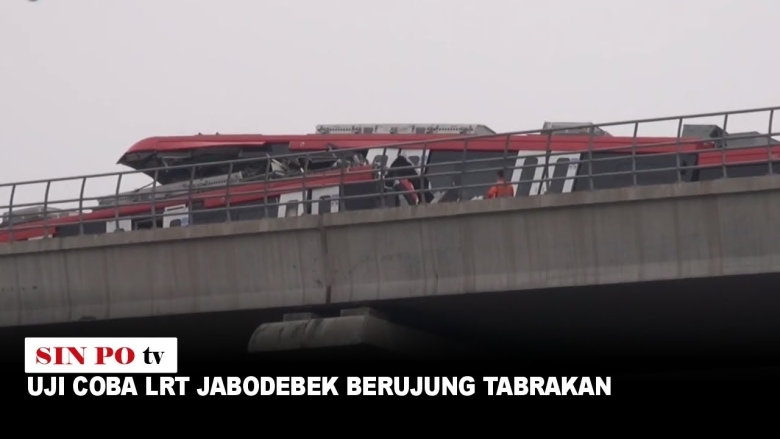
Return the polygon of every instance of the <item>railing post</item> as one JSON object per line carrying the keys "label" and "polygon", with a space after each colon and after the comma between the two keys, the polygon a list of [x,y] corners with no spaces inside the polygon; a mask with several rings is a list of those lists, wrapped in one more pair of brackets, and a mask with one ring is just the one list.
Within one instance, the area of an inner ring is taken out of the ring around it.
{"label": "railing post", "polygon": [[[338,207],[338,213],[345,209],[346,202],[344,200],[344,194],[346,191],[346,184],[344,181],[345,168],[349,169],[353,165],[352,160],[352,156],[349,160],[344,166],[339,166],[339,191],[336,197],[336,204]],[[331,200],[331,206],[328,210],[329,212],[333,212],[333,200]],[[322,214],[319,210],[319,199],[317,202],[317,214]]]}
{"label": "railing post", "polygon": [[79,203],[79,235],[84,235],[83,212],[83,201],[86,182],[89,177],[83,177],[81,186],[80,190]]}
{"label": "railing post", "polygon": [[8,220],[9,222],[9,242],[14,242],[14,228],[15,222],[13,216],[13,207],[15,195],[17,184],[13,184],[11,187],[11,192],[9,202]]}
{"label": "railing post", "polygon": [[769,175],[773,175],[773,164],[772,143],[773,123],[774,110],[773,109],[769,111],[769,121],[767,135],[767,145],[768,165]]}
{"label": "railing post", "polygon": [[632,186],[638,186],[637,167],[637,140],[639,123],[637,121],[634,126],[632,141],[632,150],[631,148],[632,156]]}
{"label": "railing post", "polygon": [[386,207],[385,192],[385,162],[387,159],[387,148],[384,148],[381,158],[379,162],[378,173],[380,188],[380,208],[384,209]]}
{"label": "railing post", "polygon": [[194,164],[190,166],[190,171],[188,187],[188,199],[187,206],[189,214],[188,223],[188,227],[192,223],[194,223],[193,195],[193,189],[195,173],[196,168]]}
{"label": "railing post", "polygon": [[681,166],[681,160],[680,156],[681,152],[680,146],[682,130],[683,126],[683,117],[679,118],[676,139],[676,156],[675,154],[676,162],[676,174],[677,182],[680,183],[682,179],[681,177],[682,173]]}
{"label": "railing post", "polygon": [[155,229],[157,228],[157,223],[156,218],[157,220],[156,207],[156,190],[159,173],[159,169],[155,169],[153,176],[153,180],[154,179],[151,193],[152,203],[151,215],[152,217],[152,228]]}
{"label": "railing post", "polygon": [[115,231],[119,229],[119,196],[123,174],[119,173],[117,177],[115,192],[114,209]]}
{"label": "railing post", "polygon": [[339,194],[337,195],[338,211],[339,213],[346,209],[346,202],[343,198],[344,192],[346,191],[345,186],[344,180],[345,174],[345,168],[340,166],[340,175]]}
{"label": "railing post", "polygon": [[595,131],[593,125],[589,129],[588,155],[588,172],[589,188],[592,192],[594,190],[593,175],[593,146]]}
{"label": "railing post", "polygon": [[[264,200],[264,212],[265,218],[269,218],[268,203],[268,186],[270,178],[270,174],[272,169],[271,159],[269,158],[266,172],[264,176],[263,192]],[[281,203],[277,203],[277,217],[279,211],[281,207]]]}
{"label": "railing post", "polygon": [[427,177],[427,173],[428,169],[427,164],[430,159],[430,152],[427,140],[426,142],[423,143],[423,151],[420,163],[420,177],[421,195],[420,204],[424,203],[429,205],[428,199],[433,197],[432,189],[430,186],[430,182]]}
{"label": "railing post", "polygon": [[[503,155],[502,168],[506,178],[507,171],[508,151],[510,143],[511,135],[507,134],[505,140]],[[515,164],[513,164],[513,169],[512,173],[509,177],[509,183],[511,184],[512,180],[512,176],[513,176],[516,169],[514,169]]]}
{"label": "railing post", "polygon": [[458,193],[458,202],[464,201],[464,186],[466,185],[465,181],[465,177],[467,173],[466,170],[466,166],[469,141],[468,139],[464,139],[464,150],[463,150],[461,166],[462,168],[460,181]]}
{"label": "railing post", "polygon": [[228,175],[226,185],[225,207],[226,217],[226,221],[229,222],[231,221],[231,196],[230,192],[231,184],[231,179],[233,171],[234,166],[233,162],[230,162],[228,170]]}
{"label": "railing post", "polygon": [[44,238],[47,238],[49,234],[49,230],[48,207],[48,202],[51,183],[51,180],[49,180],[46,185],[44,201],[43,207],[44,227]]}
{"label": "railing post", "polygon": [[[302,206],[304,215],[307,211],[307,201],[309,201],[307,196],[308,192],[307,179],[309,163],[311,163],[311,154],[306,154],[304,161],[306,164],[303,169],[302,184],[301,196],[302,196],[300,205]],[[310,212],[313,205],[310,202],[308,205]],[[297,210],[297,204],[296,207]],[[296,214],[297,217],[297,211]]]}
{"label": "railing post", "polygon": [[539,187],[539,194],[543,195],[547,193],[549,189],[549,179],[548,181],[550,163],[551,157],[551,153],[552,131],[550,131],[548,135],[546,144],[545,153],[545,161],[543,165],[544,166],[542,176],[542,180]]}
{"label": "railing post", "polygon": [[[504,173],[505,183],[512,185],[513,181],[514,173],[517,172],[516,166],[517,164],[517,159],[512,164],[512,171],[507,177],[507,163],[509,160],[509,148],[511,140],[511,134],[507,134],[505,137],[503,156],[502,165],[502,169]],[[514,196],[517,197],[517,191],[515,190]]]}
{"label": "railing post", "polygon": [[724,121],[721,135],[718,141],[721,145],[721,154],[722,178],[728,178],[726,156],[726,150],[727,146],[726,137],[727,127],[729,116],[728,112],[724,114]]}

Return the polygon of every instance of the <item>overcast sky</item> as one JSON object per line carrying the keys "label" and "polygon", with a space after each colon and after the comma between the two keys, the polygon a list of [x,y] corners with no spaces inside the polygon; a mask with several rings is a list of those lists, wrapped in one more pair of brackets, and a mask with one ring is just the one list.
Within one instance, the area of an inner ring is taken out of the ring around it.
{"label": "overcast sky", "polygon": [[0,0],[0,182],[113,171],[121,154],[136,141],[148,136],[205,133],[308,133],[319,123],[408,122],[482,123],[501,131],[539,128],[545,120],[593,122],[780,105],[780,0],[394,0],[37,0]]}

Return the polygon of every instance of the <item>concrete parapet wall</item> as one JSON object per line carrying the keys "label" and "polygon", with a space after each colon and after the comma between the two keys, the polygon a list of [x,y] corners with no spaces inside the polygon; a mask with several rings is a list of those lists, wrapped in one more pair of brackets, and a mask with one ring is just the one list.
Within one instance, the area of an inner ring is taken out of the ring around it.
{"label": "concrete parapet wall", "polygon": [[368,301],[396,298],[487,292],[773,272],[780,270],[780,176],[759,177],[530,197],[263,220],[14,243],[0,246],[0,326],[76,321],[85,317],[101,319]]}

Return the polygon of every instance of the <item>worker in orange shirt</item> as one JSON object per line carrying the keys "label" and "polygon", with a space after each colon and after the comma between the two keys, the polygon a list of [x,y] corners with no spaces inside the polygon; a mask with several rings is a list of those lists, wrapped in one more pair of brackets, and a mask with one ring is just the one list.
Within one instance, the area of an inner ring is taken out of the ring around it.
{"label": "worker in orange shirt", "polygon": [[488,199],[503,197],[514,197],[514,190],[511,184],[506,183],[503,170],[498,170],[497,175],[497,183],[490,188],[485,198]]}

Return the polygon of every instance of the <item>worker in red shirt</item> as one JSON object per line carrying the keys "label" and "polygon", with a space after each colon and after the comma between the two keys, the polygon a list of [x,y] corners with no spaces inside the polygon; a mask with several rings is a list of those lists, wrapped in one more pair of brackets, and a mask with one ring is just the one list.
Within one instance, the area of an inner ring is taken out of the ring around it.
{"label": "worker in red shirt", "polygon": [[503,170],[498,170],[497,175],[497,183],[490,188],[485,198],[490,199],[502,197],[514,197],[514,190],[511,184],[506,183]]}

